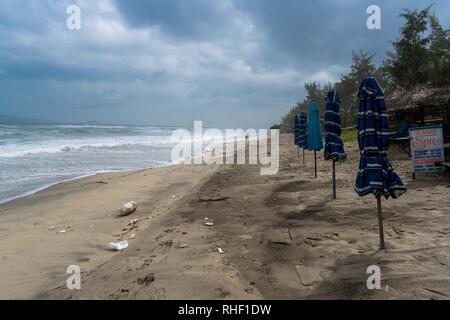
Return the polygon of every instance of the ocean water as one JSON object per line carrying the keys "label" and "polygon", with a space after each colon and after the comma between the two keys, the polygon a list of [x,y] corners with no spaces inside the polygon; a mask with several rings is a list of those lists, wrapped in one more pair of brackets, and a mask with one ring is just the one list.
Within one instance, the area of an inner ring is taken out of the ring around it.
{"label": "ocean water", "polygon": [[56,183],[102,172],[133,170],[169,165],[171,164],[171,151],[176,142],[172,140],[171,135],[176,128],[160,127],[128,126],[80,125],[36,125],[30,126],[0,125],[0,204],[18,197],[36,192]]}

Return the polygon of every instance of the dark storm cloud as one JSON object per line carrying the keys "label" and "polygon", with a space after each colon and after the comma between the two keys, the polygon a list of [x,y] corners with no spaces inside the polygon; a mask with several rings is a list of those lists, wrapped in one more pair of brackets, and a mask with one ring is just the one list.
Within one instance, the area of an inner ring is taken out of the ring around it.
{"label": "dark storm cloud", "polygon": [[[255,26],[265,39],[262,50],[257,53],[254,61],[262,60],[266,65],[289,64],[297,66],[302,65],[303,69],[311,71],[318,68],[322,64],[335,64],[348,65],[351,52],[363,49],[377,54],[376,59],[379,63],[385,56],[385,52],[392,49],[391,43],[397,36],[402,22],[399,16],[403,8],[420,9],[430,5],[430,1],[418,0],[360,0],[356,1],[346,0],[341,1],[329,0],[310,1],[288,0],[281,1],[265,0],[239,0],[225,1],[229,6],[219,6],[220,1],[196,0],[154,0],[150,1],[130,0],[115,0],[128,23],[133,26],[159,26],[164,31],[183,40],[201,38],[207,39],[224,33],[231,20],[229,13],[224,8],[231,7],[245,15]],[[382,12],[382,30],[376,31],[366,29],[366,21],[369,15],[365,12],[369,5],[379,5]],[[439,15],[449,7],[447,1],[438,1],[433,4],[434,10]],[[443,17],[443,22],[449,22],[448,17]]]}
{"label": "dark storm cloud", "polygon": [[154,0],[150,1],[134,0],[115,0],[120,12],[124,15],[131,26],[138,27],[156,26],[160,27],[162,31],[183,39],[190,38],[207,38],[218,32],[226,28],[229,21],[227,16],[228,12],[222,11],[223,5],[221,1],[199,0]]}
{"label": "dark storm cloud", "polygon": [[[316,62],[329,64],[331,63],[348,64],[350,51],[363,49],[378,54],[378,60],[382,59],[386,50],[391,50],[391,42],[397,37],[402,21],[399,16],[403,8],[413,9],[417,8],[421,9],[430,5],[430,1],[416,0],[377,0],[340,1],[330,0],[308,1],[286,0],[282,2],[267,0],[259,0],[257,1],[236,1],[236,5],[241,9],[251,13],[258,26],[264,33],[274,52],[286,52],[293,58],[302,63],[312,63]],[[381,10],[382,30],[369,30],[366,26],[368,15],[366,11],[369,5],[378,5]],[[449,8],[447,1],[438,1],[434,5],[434,9],[440,16],[443,9]],[[448,22],[448,14],[443,20]]]}
{"label": "dark storm cloud", "polygon": [[[376,53],[378,63],[385,58],[384,52],[391,49],[391,41],[397,37],[402,21],[398,16],[404,8],[414,9],[427,7],[431,2],[422,0],[342,0],[338,1],[324,0],[309,1],[291,0],[98,0],[1,0],[0,8],[0,114],[44,118],[61,121],[83,121],[94,120],[115,123],[191,124],[196,119],[205,120],[209,126],[243,126],[264,127],[278,120],[287,110],[304,96],[303,82],[317,80],[321,82],[336,81],[350,66],[352,51],[362,49]],[[78,4],[82,11],[82,30],[69,32],[65,25],[66,9],[69,4]],[[367,8],[371,4],[380,5],[382,12],[382,30],[371,31],[366,28]],[[445,28],[450,26],[450,1],[437,0],[434,9]]]}

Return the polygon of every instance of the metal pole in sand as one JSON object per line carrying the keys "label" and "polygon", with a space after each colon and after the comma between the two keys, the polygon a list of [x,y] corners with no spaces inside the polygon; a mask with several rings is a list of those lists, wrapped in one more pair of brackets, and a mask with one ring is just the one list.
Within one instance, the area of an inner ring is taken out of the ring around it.
{"label": "metal pole in sand", "polygon": [[377,197],[378,218],[379,222],[379,227],[380,245],[380,250],[381,250],[385,249],[384,236],[383,225],[383,221],[381,203],[381,196],[379,197]]}
{"label": "metal pole in sand", "polygon": [[337,198],[336,191],[336,175],[335,166],[336,160],[333,159],[333,165],[332,176],[333,192],[333,199],[336,199]]}
{"label": "metal pole in sand", "polygon": [[297,159],[301,158],[300,157],[300,149],[301,148],[297,147]]}
{"label": "metal pole in sand", "polygon": [[314,151],[315,163],[315,178],[317,178],[317,153],[318,152]]}
{"label": "metal pole in sand", "polygon": [[305,165],[305,150],[303,147],[302,151],[303,149],[303,165]]}

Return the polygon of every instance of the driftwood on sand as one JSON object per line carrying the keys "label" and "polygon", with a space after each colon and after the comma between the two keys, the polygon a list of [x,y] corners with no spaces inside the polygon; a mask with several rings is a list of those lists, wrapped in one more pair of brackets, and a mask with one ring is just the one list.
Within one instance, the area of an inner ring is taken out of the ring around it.
{"label": "driftwood on sand", "polygon": [[208,198],[199,198],[199,201],[202,202],[215,202],[222,201],[230,199],[230,197],[212,197]]}

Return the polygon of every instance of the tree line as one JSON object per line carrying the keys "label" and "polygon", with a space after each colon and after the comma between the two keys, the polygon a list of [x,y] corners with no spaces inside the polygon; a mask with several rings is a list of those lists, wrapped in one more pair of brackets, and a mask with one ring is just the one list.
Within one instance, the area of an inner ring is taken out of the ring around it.
{"label": "tree line", "polygon": [[305,83],[304,87],[307,94],[305,99],[294,106],[282,119],[280,125],[283,132],[291,132],[295,115],[302,111],[307,111],[308,104],[312,101],[317,101],[322,115],[325,107],[324,97],[333,88],[337,90],[341,98],[341,118],[344,126],[352,126],[356,122],[357,112],[357,102],[356,92],[361,81],[365,76],[370,75],[374,76],[387,93],[398,88],[411,89],[418,85],[424,84],[435,87],[442,87],[450,84],[450,30],[445,30],[435,15],[430,13],[431,7],[420,10],[404,10],[400,16],[404,19],[404,24],[401,28],[399,37],[393,43],[393,51],[386,53],[387,59],[377,66],[373,61],[374,54],[362,50],[352,53],[352,63],[349,72],[341,76],[340,80],[334,84],[330,83],[322,85],[315,81]]}

